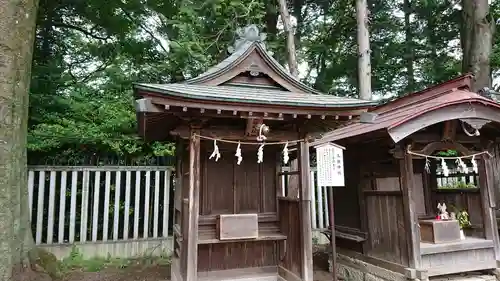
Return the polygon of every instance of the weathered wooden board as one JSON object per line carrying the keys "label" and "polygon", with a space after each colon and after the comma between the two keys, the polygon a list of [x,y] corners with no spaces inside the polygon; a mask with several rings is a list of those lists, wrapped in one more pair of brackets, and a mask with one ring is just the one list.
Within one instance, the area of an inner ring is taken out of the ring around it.
{"label": "weathered wooden board", "polygon": [[285,254],[280,259],[279,265],[296,275],[301,277],[301,267],[302,261],[301,248],[302,246],[300,236],[300,220],[298,219],[300,215],[300,205],[298,200],[291,200],[279,199],[279,213],[282,218],[280,221],[280,228],[283,234],[287,236],[286,244],[279,244],[281,251],[280,252]]}
{"label": "weathered wooden board", "polygon": [[457,220],[423,220],[419,221],[421,237],[421,242],[438,243],[444,243],[449,242],[460,241],[460,229],[459,224]]}
{"label": "weathered wooden board", "polygon": [[404,230],[403,216],[401,215],[403,211],[403,202],[400,194],[394,194],[381,192],[379,195],[375,192],[365,193],[367,214],[368,234],[369,240],[367,241],[368,245],[367,254],[372,257],[404,265],[408,264],[407,240]]}
{"label": "weathered wooden board", "polygon": [[234,269],[243,268],[277,266],[279,259],[279,253],[275,250],[279,242],[275,241],[250,241],[246,242],[237,242],[213,244],[206,244],[198,245],[198,272],[203,272]]}
{"label": "weathered wooden board", "polygon": [[466,239],[458,241],[439,244],[429,243],[424,242],[420,243],[421,253],[423,255],[427,255],[443,253],[463,251],[489,248],[493,248],[494,244],[493,240],[479,239],[481,238],[466,237]]}
{"label": "weathered wooden board", "polygon": [[220,144],[220,152],[222,157],[216,162],[207,158],[213,148],[209,144],[208,147],[202,147],[201,155],[206,156],[201,159],[200,216],[241,213],[276,213],[276,163],[270,159],[276,159],[276,154],[268,148],[264,152],[264,162],[260,164],[256,164],[256,156],[257,150],[256,146],[250,147],[246,147],[242,146],[242,151],[243,161],[237,166],[236,159],[233,155],[234,151],[228,151]]}
{"label": "weathered wooden board", "polygon": [[206,272],[198,272],[198,281],[277,281],[278,277],[278,270],[276,266],[272,266],[270,267],[258,267],[237,269]]}
{"label": "weathered wooden board", "polygon": [[421,262],[421,268],[427,270],[428,276],[433,276],[450,274],[481,270],[491,269],[496,268],[496,262],[493,247],[489,248],[478,249],[440,253],[426,255],[422,255]]}
{"label": "weathered wooden board", "polygon": [[217,222],[217,238],[221,240],[227,240],[250,239],[254,239],[258,238],[258,214],[228,214],[226,215],[219,215]]}

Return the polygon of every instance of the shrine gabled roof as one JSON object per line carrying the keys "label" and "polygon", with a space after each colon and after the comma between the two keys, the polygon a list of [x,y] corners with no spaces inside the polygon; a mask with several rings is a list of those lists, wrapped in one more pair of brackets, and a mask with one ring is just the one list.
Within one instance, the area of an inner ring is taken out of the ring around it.
{"label": "shrine gabled roof", "polygon": [[331,95],[321,95],[315,94],[286,92],[278,90],[262,88],[258,90],[250,87],[234,86],[220,86],[200,85],[178,84],[135,84],[136,88],[144,91],[153,92],[176,97],[181,98],[193,99],[201,101],[208,101],[231,102],[270,105],[297,106],[310,107],[332,108],[353,107],[363,107],[373,105],[377,102],[359,100],[359,99],[339,97]]}
{"label": "shrine gabled roof", "polygon": [[[320,93],[293,76],[278,62],[271,55],[266,49],[264,42],[265,34],[260,33],[255,25],[251,25],[238,30],[238,38],[233,47],[229,48],[231,55],[221,62],[198,76],[187,80],[182,83],[166,84],[148,84],[138,83],[133,85],[139,94],[153,94],[167,97],[189,99],[208,102],[230,102],[248,104],[257,104],[277,106],[311,107],[322,108],[350,108],[354,107],[367,108],[377,104],[379,102],[334,96]],[[252,82],[242,85],[234,85],[231,79],[244,72],[252,76],[261,74],[273,81],[273,85],[265,85]]]}
{"label": "shrine gabled roof", "polygon": [[[362,135],[381,130],[385,130],[396,143],[412,132],[402,132],[400,128],[410,123],[412,131],[415,131],[440,122],[448,120],[464,118],[474,118],[488,120],[496,119],[500,121],[500,104],[473,92],[469,91],[471,76],[466,75],[435,86],[416,93],[411,94],[375,108],[368,112],[370,121],[364,121],[362,117],[352,121],[351,123],[325,134],[311,145],[315,146],[328,142],[332,142],[346,139]],[[431,118],[430,113],[435,113],[441,110],[447,110],[438,115],[436,114]],[[496,116],[491,119],[490,116]]]}
{"label": "shrine gabled roof", "polygon": [[231,48],[232,54],[221,62],[196,77],[187,80],[186,84],[196,84],[205,82],[205,81],[213,79],[226,73],[238,65],[242,61],[250,55],[253,51],[257,51],[263,57],[265,61],[270,67],[273,70],[288,82],[305,92],[317,94],[322,94],[322,93],[303,83],[288,72],[266,49],[264,43],[260,40],[250,41],[246,40],[238,44],[232,49]]}

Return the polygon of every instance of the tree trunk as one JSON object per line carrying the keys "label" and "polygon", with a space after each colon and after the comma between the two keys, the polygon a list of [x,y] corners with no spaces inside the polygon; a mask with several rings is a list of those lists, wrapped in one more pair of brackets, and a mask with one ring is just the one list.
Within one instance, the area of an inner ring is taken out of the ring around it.
{"label": "tree trunk", "polygon": [[359,94],[359,98],[365,100],[371,100],[372,93],[371,86],[371,74],[370,53],[368,23],[368,15],[367,0],[356,0],[357,28],[357,37],[359,54],[358,63],[358,76]]}
{"label": "tree trunk", "polygon": [[290,16],[286,2],[286,0],[279,0],[281,18],[284,26],[284,29],[287,34],[287,44],[288,60],[289,70],[292,75],[297,78],[299,74],[298,69],[298,65],[296,57],[295,41],[294,36],[294,30],[291,24],[290,20]]}
{"label": "tree trunk", "polygon": [[276,0],[269,0],[267,1],[266,2],[266,12],[265,16],[266,28],[266,32],[269,37],[270,35],[270,38],[275,39],[278,33],[277,26],[278,16],[277,5]]}
{"label": "tree trunk", "polygon": [[[294,39],[295,49],[300,49],[300,45],[302,34],[304,17],[302,12],[304,5],[304,0],[293,0],[292,3],[292,15],[296,20],[296,25],[293,36]],[[297,74],[298,76],[298,72],[297,70]]]}
{"label": "tree trunk", "polygon": [[[288,60],[289,70],[292,76],[296,77],[298,80],[299,73],[298,69],[298,65],[296,57],[295,38],[294,34],[294,30],[291,24],[289,11],[285,0],[279,0],[281,18],[284,26],[284,29],[287,34],[287,45]],[[288,192],[287,197],[298,198],[299,192],[299,182],[298,177],[294,175],[290,177],[290,179],[288,182]],[[294,159],[290,161],[290,171],[298,171],[298,159]]]}
{"label": "tree trunk", "polygon": [[29,217],[27,199],[27,160],[26,156],[28,107],[28,98],[34,42],[37,0],[0,0],[0,128],[0,176],[0,230],[0,254],[1,258],[0,267],[0,280],[11,280],[14,268],[18,266],[27,255],[30,246],[26,242],[31,234],[29,226]]}
{"label": "tree trunk", "polygon": [[491,86],[491,75],[490,58],[492,50],[492,41],[494,29],[494,22],[489,12],[488,0],[462,0],[463,14],[463,19],[461,37],[463,56],[463,62],[462,67],[463,72],[471,72],[474,76],[472,90],[476,92],[482,88]]}
{"label": "tree trunk", "polygon": [[414,56],[413,39],[413,35],[411,26],[410,17],[412,13],[412,8],[410,0],[404,0],[405,27],[405,53],[407,69],[407,74],[406,72],[407,79],[407,83],[406,92],[412,92],[415,90],[414,67]]}

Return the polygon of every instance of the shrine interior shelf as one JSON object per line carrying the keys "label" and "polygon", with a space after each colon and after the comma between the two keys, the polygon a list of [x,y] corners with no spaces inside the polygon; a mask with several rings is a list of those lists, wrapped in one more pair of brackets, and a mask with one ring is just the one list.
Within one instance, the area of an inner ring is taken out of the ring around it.
{"label": "shrine interior shelf", "polygon": [[265,227],[259,227],[258,233],[258,237],[254,238],[233,240],[221,240],[217,238],[216,231],[215,229],[201,229],[200,227],[198,239],[198,244],[211,244],[224,243],[252,241],[277,241],[286,240],[287,238],[285,235],[281,234],[277,226],[269,226]]}

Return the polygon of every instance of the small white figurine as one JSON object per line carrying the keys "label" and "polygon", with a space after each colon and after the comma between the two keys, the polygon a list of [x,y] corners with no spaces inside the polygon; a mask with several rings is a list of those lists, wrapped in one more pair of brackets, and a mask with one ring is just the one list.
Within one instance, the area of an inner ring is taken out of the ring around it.
{"label": "small white figurine", "polygon": [[452,220],[456,220],[456,216],[455,212],[450,212],[450,219]]}
{"label": "small white figurine", "polygon": [[439,211],[439,218],[442,220],[446,220],[450,219],[449,215],[446,209],[447,209],[446,204],[444,203],[438,203],[438,205],[437,207]]}

